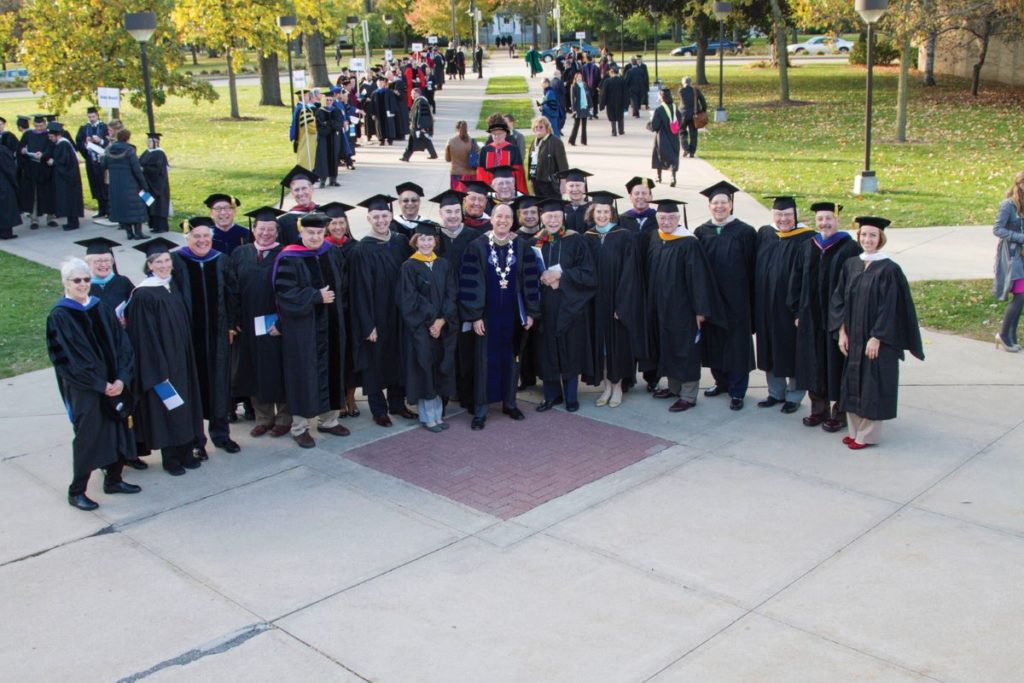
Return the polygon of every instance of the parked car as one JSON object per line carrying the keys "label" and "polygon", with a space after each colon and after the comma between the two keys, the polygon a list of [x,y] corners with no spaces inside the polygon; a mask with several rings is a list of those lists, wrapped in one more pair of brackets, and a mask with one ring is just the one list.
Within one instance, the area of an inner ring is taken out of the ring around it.
{"label": "parked car", "polygon": [[[696,56],[698,52],[698,47],[697,43],[694,43],[676,48],[671,51],[671,55],[676,56]],[[725,40],[721,45],[727,54],[741,54],[744,48],[743,44],[735,42],[731,40]],[[720,45],[719,41],[709,41],[705,55],[716,55]]]}
{"label": "parked car", "polygon": [[[563,42],[553,48],[541,52],[541,59],[545,62],[551,62],[555,60],[557,56],[565,56],[573,46],[580,46],[580,42]],[[583,41],[581,50],[595,59],[600,57],[600,49]]]}
{"label": "parked car", "polygon": [[800,43],[791,44],[786,47],[789,54],[797,54],[820,55],[837,53],[844,54],[848,54],[853,47],[853,43],[841,38],[833,38],[829,36],[816,36],[804,42]]}

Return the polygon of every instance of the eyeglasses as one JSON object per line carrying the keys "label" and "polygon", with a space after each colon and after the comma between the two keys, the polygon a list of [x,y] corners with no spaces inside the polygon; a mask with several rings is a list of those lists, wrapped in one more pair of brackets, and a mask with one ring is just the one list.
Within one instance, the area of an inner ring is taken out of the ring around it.
{"label": "eyeglasses", "polygon": [[69,278],[68,281],[75,284],[79,284],[86,283],[87,284],[91,282],[91,277],[79,277],[77,278]]}

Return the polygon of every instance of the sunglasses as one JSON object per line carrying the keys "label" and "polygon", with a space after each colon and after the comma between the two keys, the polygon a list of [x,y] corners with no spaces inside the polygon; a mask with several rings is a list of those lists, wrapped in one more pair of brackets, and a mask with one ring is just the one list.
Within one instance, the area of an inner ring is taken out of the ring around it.
{"label": "sunglasses", "polygon": [[77,277],[75,278],[69,278],[69,281],[75,284],[91,283],[91,277]]}

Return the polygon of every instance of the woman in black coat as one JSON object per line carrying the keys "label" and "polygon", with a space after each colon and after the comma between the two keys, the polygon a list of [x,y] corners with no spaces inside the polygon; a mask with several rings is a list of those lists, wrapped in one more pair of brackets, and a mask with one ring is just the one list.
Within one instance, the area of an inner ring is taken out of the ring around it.
{"label": "woman in black coat", "polygon": [[160,133],[152,133],[148,136],[147,147],[139,159],[143,174],[154,200],[148,208],[148,215],[149,225],[152,233],[160,233],[169,232],[168,219],[170,215],[170,194],[168,174],[169,164],[166,154],[160,147]]}
{"label": "woman in black coat", "polygon": [[569,144],[575,147],[578,130],[582,127],[581,144],[587,146],[587,121],[590,117],[594,95],[584,81],[582,72],[577,71],[570,87],[570,110],[574,119],[573,126],[569,139]]}
{"label": "woman in black coat", "polygon": [[671,91],[664,89],[659,94],[660,105],[653,113],[650,121],[647,125],[648,129],[655,133],[654,147],[652,153],[652,167],[657,173],[657,181],[662,182],[662,170],[671,170],[672,174],[671,186],[675,187],[680,155],[680,132],[683,121],[683,113],[674,106]]}
{"label": "woman in black coat", "polygon": [[149,220],[148,207],[139,194],[143,190],[149,193],[149,185],[145,178],[134,147],[128,143],[132,133],[126,129],[121,129],[116,136],[116,140],[108,149],[101,161],[101,166],[108,175],[109,189],[110,220],[120,224],[125,231],[129,240],[146,238],[140,226]]}

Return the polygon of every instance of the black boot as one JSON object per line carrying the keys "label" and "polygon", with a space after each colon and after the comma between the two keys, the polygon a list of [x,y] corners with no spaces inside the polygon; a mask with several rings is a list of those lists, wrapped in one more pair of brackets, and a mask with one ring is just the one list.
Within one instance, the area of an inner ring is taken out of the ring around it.
{"label": "black boot", "polygon": [[121,224],[126,233],[126,240],[135,240],[134,233],[133,229],[135,227],[131,224]]}
{"label": "black boot", "polygon": [[135,224],[134,229],[135,235],[135,239],[147,239],[148,236],[143,233],[142,230],[141,224]]}

